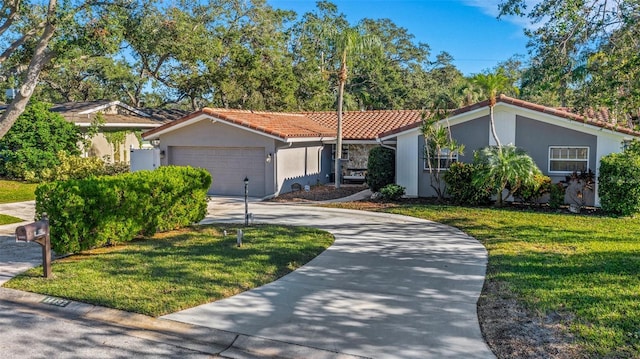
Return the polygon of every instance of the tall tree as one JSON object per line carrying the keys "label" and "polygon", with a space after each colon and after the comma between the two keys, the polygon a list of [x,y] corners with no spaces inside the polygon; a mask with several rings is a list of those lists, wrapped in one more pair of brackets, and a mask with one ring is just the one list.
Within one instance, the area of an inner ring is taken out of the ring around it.
{"label": "tall tree", "polygon": [[490,119],[491,132],[499,150],[502,146],[497,134],[496,129],[494,115],[494,107],[497,101],[497,96],[502,93],[509,92],[517,93],[518,89],[513,84],[513,80],[506,76],[501,67],[494,73],[477,74],[473,77],[472,81],[482,89],[486,97],[489,101]]}
{"label": "tall tree", "polygon": [[333,50],[339,60],[339,68],[337,72],[338,89],[337,100],[337,124],[336,139],[335,164],[335,187],[340,189],[341,173],[342,145],[343,100],[344,98],[344,89],[348,79],[348,65],[352,59],[350,55],[360,53],[367,48],[377,47],[380,41],[376,38],[363,32],[361,28],[351,27],[341,31],[330,31],[328,35]]}
{"label": "tall tree", "polygon": [[579,109],[604,106],[628,119],[638,116],[640,84],[637,80],[640,73],[640,3],[636,0],[541,0],[529,9],[527,0],[503,0],[500,6],[501,15],[518,15],[528,17],[536,27],[526,32],[530,39],[528,47],[532,56],[531,66],[524,73],[522,82],[523,94],[529,98],[546,100],[548,105],[558,105]]}
{"label": "tall tree", "polygon": [[[115,7],[122,7],[131,3],[124,0],[116,0],[108,2],[97,0],[73,0],[60,3],[56,0],[49,0],[44,7],[38,2],[33,2],[18,0],[8,0],[3,2],[0,12],[0,34],[2,38],[0,64],[4,77],[13,77],[18,83],[19,88],[14,98],[0,117],[0,139],[4,136],[24,110],[35,90],[39,80],[41,71],[48,65],[51,60],[71,47],[79,45],[83,41],[87,40],[84,35],[91,32],[91,28],[95,22]],[[11,58],[21,58],[12,66],[7,66]]]}

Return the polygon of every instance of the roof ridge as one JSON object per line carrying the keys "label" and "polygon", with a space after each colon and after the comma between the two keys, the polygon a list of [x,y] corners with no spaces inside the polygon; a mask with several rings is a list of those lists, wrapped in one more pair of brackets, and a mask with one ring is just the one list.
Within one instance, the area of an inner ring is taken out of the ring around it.
{"label": "roof ridge", "polygon": [[214,113],[226,112],[237,113],[265,114],[268,115],[277,115],[298,116],[302,116],[302,113],[290,112],[282,112],[272,111],[256,110],[238,109],[218,108],[208,107],[204,107],[201,111],[205,112]]}

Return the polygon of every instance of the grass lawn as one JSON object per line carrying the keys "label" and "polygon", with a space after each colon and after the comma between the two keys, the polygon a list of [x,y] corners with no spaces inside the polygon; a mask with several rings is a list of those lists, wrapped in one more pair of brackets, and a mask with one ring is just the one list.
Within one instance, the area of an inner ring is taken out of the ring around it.
{"label": "grass lawn", "polygon": [[505,283],[518,300],[535,313],[542,315],[557,313],[568,319],[565,325],[574,335],[580,347],[592,357],[640,357],[640,219],[566,215],[486,208],[469,208],[450,206],[422,205],[411,205],[387,209],[387,211],[431,220],[457,227],[481,241],[490,253],[487,280]]}
{"label": "grass lawn", "polygon": [[19,218],[14,217],[2,214],[0,214],[0,225],[10,224],[15,223],[22,222],[23,220]]}
{"label": "grass lawn", "polygon": [[38,184],[27,183],[16,181],[4,180],[0,179],[0,203],[9,203],[27,201],[34,200],[35,196],[34,192]]}
{"label": "grass lawn", "polygon": [[[121,245],[97,249],[54,261],[52,269],[55,278],[47,280],[41,277],[42,268],[35,268],[7,282],[4,286],[154,316],[159,316],[231,296],[250,289],[269,283],[301,266],[325,250],[333,241],[333,236],[327,232],[303,227],[259,226],[245,228],[243,246],[236,247],[236,226],[199,226],[178,231],[169,232]],[[226,229],[230,235],[224,237],[222,233]]]}

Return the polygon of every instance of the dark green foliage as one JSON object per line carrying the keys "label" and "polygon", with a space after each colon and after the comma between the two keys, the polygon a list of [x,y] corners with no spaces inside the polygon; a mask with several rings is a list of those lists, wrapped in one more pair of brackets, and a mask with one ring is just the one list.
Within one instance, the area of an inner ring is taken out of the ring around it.
{"label": "dark green foliage", "polygon": [[396,201],[400,199],[405,193],[405,188],[399,185],[395,184],[389,184],[380,189],[380,194],[382,199],[385,200],[392,201]]}
{"label": "dark green foliage", "polygon": [[473,205],[479,205],[488,204],[490,201],[491,187],[487,184],[475,184],[473,180],[474,174],[480,166],[478,165],[458,162],[451,165],[444,175],[444,179],[448,186],[447,191],[453,202],[458,204]]}
{"label": "dark green foliage", "polygon": [[368,160],[367,183],[373,193],[379,191],[382,187],[395,182],[395,152],[390,149],[382,147],[376,147],[370,150]]}
{"label": "dark green foliage", "polygon": [[549,207],[553,209],[557,209],[561,206],[565,204],[565,187],[563,183],[557,183],[550,186],[550,198],[548,203]]}
{"label": "dark green foliage", "polygon": [[533,183],[524,184],[514,192],[514,196],[520,199],[525,202],[532,203],[538,203],[542,196],[550,192],[552,184],[551,183],[551,178],[540,173],[536,173],[533,178]]}
{"label": "dark green foliage", "polygon": [[615,153],[605,156],[601,159],[598,191],[603,209],[614,214],[626,216],[640,213],[640,154],[638,142],[634,142],[631,146],[622,153]]}
{"label": "dark green foliage", "polygon": [[29,106],[17,120],[10,130],[0,141],[0,175],[11,178],[21,179],[38,177],[37,174],[45,170],[54,168],[60,163],[56,153],[61,152],[72,155],[79,154],[78,144],[81,140],[81,134],[76,126],[68,122],[61,116],[48,111],[48,105],[41,103],[34,103]]}
{"label": "dark green foliage", "polygon": [[75,253],[80,251],[113,243],[129,241],[140,234],[152,235],[158,231],[164,231],[186,226],[199,221],[206,215],[207,201],[206,193],[211,183],[211,176],[206,170],[187,167],[166,166],[153,171],[142,171],[114,176],[93,177],[79,180],[58,181],[40,185],[36,190],[36,213],[39,218],[45,211],[50,218],[52,248],[58,253]]}

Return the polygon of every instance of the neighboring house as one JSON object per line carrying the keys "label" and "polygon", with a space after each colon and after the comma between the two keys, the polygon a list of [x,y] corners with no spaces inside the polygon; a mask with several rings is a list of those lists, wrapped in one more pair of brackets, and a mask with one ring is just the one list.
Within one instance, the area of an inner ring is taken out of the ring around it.
{"label": "neighboring house", "polygon": [[[152,129],[184,116],[190,112],[181,110],[143,109],[136,109],[119,101],[103,100],[96,101],[54,104],[49,111],[61,114],[66,119],[80,127],[85,133],[92,126],[98,126],[98,133],[90,139],[90,147],[82,149],[84,156],[104,158],[111,162],[129,162],[129,152],[131,148],[139,148],[143,145],[141,136],[142,132]],[[102,121],[96,122],[99,115]]]}
{"label": "neighboring house", "polygon": [[[212,174],[213,182],[208,193],[218,195],[242,195],[244,190],[243,178],[247,177],[250,181],[250,195],[260,197],[289,192],[292,184],[311,185],[332,181],[334,169],[332,155],[335,150],[336,112],[294,113],[280,113],[206,108],[177,121],[169,123],[143,134],[145,140],[160,139],[161,165],[188,165],[205,168]],[[368,151],[377,144],[376,139],[380,132],[421,121],[420,111],[364,111],[345,113],[343,123],[345,161],[343,175],[367,168]]]}
{"label": "neighboring house", "polygon": [[[574,171],[593,171],[598,177],[600,160],[605,155],[621,151],[625,142],[634,139],[640,138],[640,132],[635,131],[621,125],[612,124],[610,119],[606,119],[606,112],[599,113],[592,117],[586,117],[560,109],[547,107],[501,95],[494,108],[494,116],[497,134],[502,144],[512,144],[525,150],[534,160],[543,173],[551,178],[554,183],[564,179]],[[434,195],[424,157],[424,139],[420,124],[413,124],[388,131],[379,135],[381,143],[396,142],[396,183],[406,188],[407,197],[428,197]],[[455,156],[455,160],[462,162],[473,162],[473,151],[495,144],[490,129],[488,100],[453,111],[441,124],[450,126],[452,137],[465,146],[464,155]],[[587,204],[598,205],[597,180],[595,190],[587,200]]]}

